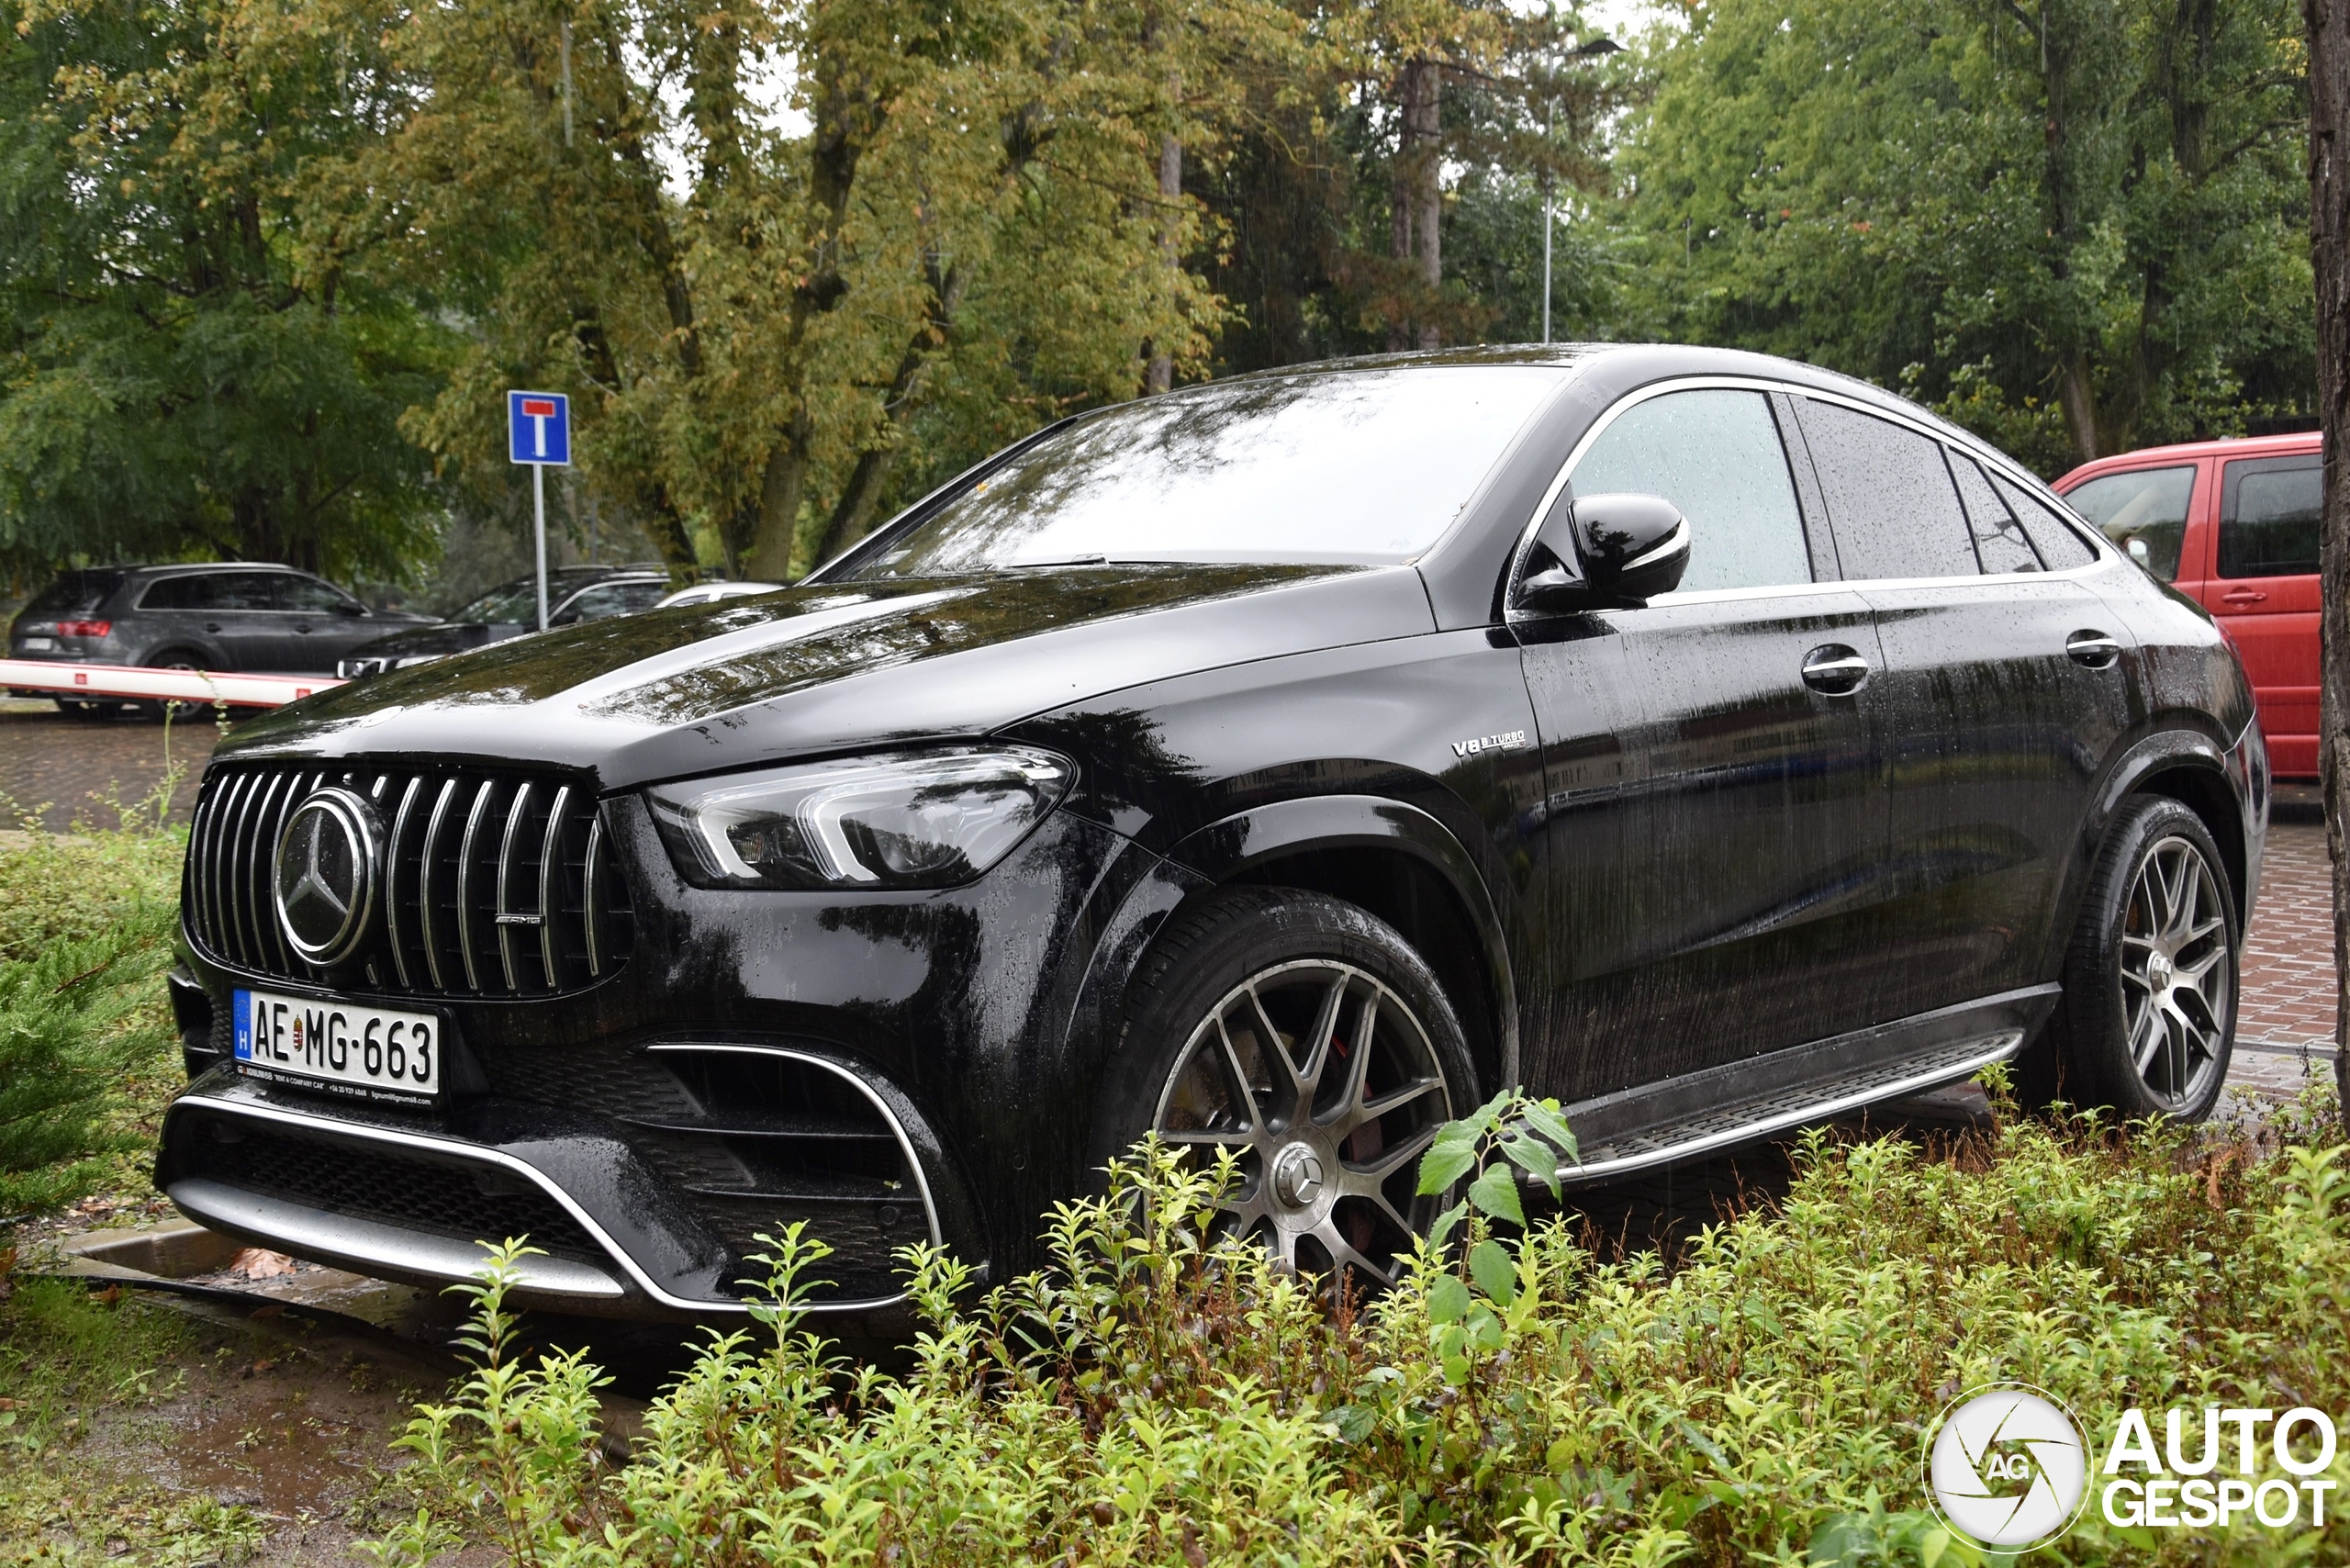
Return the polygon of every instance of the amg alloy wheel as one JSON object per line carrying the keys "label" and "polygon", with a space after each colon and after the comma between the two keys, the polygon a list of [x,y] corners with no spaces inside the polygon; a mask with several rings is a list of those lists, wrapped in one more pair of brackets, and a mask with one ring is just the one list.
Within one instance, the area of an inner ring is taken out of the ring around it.
{"label": "amg alloy wheel", "polygon": [[2074,1097],[2111,1107],[2132,1116],[2163,1114],[2184,1120],[2201,1120],[2216,1104],[2227,1073],[2235,1021],[2240,931],[2238,916],[2216,846],[2200,818],[2178,801],[2149,797],[2126,806],[2109,829],[2087,892],[2066,969],[2063,1025]]}
{"label": "amg alloy wheel", "polygon": [[1239,1168],[1225,1209],[1227,1230],[1259,1240],[1281,1266],[1370,1290],[1393,1282],[1413,1241],[1441,1212],[1438,1201],[1416,1194],[1418,1159],[1441,1125],[1474,1102],[1476,1079],[1459,1017],[1423,958],[1393,928],[1357,906],[1322,894],[1280,888],[1231,888],[1176,919],[1155,945],[1130,995],[1126,1025],[1107,1073],[1094,1128],[1091,1162],[1097,1171],[1148,1132],[1190,1149],[1203,1163],[1229,1149]]}
{"label": "amg alloy wheel", "polygon": [[1282,1266],[1327,1276],[1345,1267],[1383,1285],[1393,1282],[1396,1258],[1433,1219],[1433,1201],[1415,1195],[1416,1160],[1454,1109],[1426,1028],[1393,992],[1362,969],[1333,960],[1305,959],[1275,965],[1232,988],[1192,1032],[1160,1096],[1153,1126],[1169,1142],[1232,1151],[1240,1159],[1241,1182],[1226,1207],[1233,1230],[1259,1237]]}

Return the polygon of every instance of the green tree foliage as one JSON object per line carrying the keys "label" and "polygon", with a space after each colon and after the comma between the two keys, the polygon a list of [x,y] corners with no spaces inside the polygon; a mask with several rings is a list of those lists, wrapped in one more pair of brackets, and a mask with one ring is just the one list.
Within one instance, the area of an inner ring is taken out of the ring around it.
{"label": "green tree foliage", "polygon": [[432,391],[442,346],[411,300],[386,289],[358,263],[362,246],[319,174],[396,106],[381,98],[371,39],[235,0],[0,0],[0,557],[22,566],[70,559],[203,553],[388,576],[430,543],[431,509],[421,454],[396,431],[400,412]]}
{"label": "green tree foliage", "polygon": [[1650,53],[1654,92],[1630,132],[1624,162],[1643,252],[1636,332],[1755,347],[1830,364],[1928,398],[2052,472],[2088,457],[2200,432],[2230,432],[2250,417],[2309,409],[2312,381],[2302,141],[2306,113],[2299,7],[2277,0],[1703,0]]}

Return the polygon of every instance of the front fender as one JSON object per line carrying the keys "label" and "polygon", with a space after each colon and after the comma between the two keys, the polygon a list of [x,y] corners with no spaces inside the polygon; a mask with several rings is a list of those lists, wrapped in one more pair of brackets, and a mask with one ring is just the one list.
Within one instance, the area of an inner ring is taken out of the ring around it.
{"label": "front fender", "polygon": [[1214,884],[1241,879],[1281,860],[1308,854],[1368,849],[1405,854],[1432,869],[1460,906],[1471,926],[1490,989],[1499,1074],[1506,1084],[1519,1081],[1516,983],[1502,924],[1490,890],[1469,851],[1438,818],[1416,805],[1380,796],[1345,794],[1306,797],[1266,804],[1233,814],[1200,828],[1170,848],[1168,861]]}

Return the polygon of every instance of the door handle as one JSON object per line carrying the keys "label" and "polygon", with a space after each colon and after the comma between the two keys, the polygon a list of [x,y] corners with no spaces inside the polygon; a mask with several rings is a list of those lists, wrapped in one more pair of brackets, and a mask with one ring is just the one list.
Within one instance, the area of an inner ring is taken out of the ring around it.
{"label": "door handle", "polygon": [[1855,650],[1844,644],[1827,644],[1811,650],[1805,657],[1801,672],[1804,682],[1813,689],[1830,695],[1849,695],[1860,689],[1871,672],[1871,665]]}
{"label": "door handle", "polygon": [[2268,596],[2262,591],[2238,588],[2222,596],[2223,602],[2232,605],[2248,605],[2265,602]]}
{"label": "door handle", "polygon": [[204,630],[208,633],[217,633],[222,630],[222,626],[218,622],[207,622],[204,623]]}
{"label": "door handle", "polygon": [[2094,630],[2084,630],[2074,633],[2067,640],[2066,652],[2076,662],[2091,668],[2104,668],[2112,666],[2119,658],[2121,647],[2118,641],[2107,633]]}

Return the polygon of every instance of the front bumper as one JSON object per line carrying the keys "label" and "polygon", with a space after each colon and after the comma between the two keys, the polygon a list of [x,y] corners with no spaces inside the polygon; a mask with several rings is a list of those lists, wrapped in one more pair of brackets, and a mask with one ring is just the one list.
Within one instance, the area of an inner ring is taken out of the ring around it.
{"label": "front bumper", "polygon": [[[749,1239],[663,1172],[615,1119],[493,1096],[468,1097],[440,1112],[352,1103],[241,1076],[226,1064],[202,1074],[166,1112],[156,1170],[157,1184],[189,1218],[251,1242],[379,1277],[431,1287],[476,1277],[487,1244],[524,1238],[539,1251],[520,1261],[511,1297],[522,1305],[593,1316],[697,1319],[739,1315],[758,1296],[759,1271],[742,1262]],[[950,1240],[917,1139],[896,1118],[900,1110],[877,1092],[869,1102],[889,1124],[912,1180],[897,1204],[861,1204],[855,1193],[837,1192],[795,1206],[829,1209],[810,1229],[842,1238],[842,1286],[818,1292],[811,1312],[885,1333],[905,1316],[903,1293],[875,1268],[899,1244]],[[788,1194],[768,1194],[776,1210],[792,1207]],[[818,1069],[855,1081],[839,1063]],[[731,1051],[766,1050],[730,1042]]]}
{"label": "front bumper", "polygon": [[[906,1320],[900,1249],[926,1242],[997,1276],[1025,1265],[1048,1205],[1080,1188],[1102,1032],[1089,986],[1102,943],[1126,951],[1140,936],[1109,917],[1158,861],[1109,829],[1058,812],[986,879],[940,893],[840,896],[695,890],[677,878],[639,801],[622,796],[599,808],[634,937],[610,948],[599,975],[575,952],[585,886],[578,859],[547,879],[521,860],[547,834],[504,792],[478,813],[450,808],[450,822],[524,820],[514,833],[483,828],[438,883],[543,918],[535,927],[475,921],[476,964],[420,967],[414,857],[402,860],[397,887],[405,969],[376,953],[341,977],[294,974],[255,933],[260,894],[218,869],[272,834],[282,801],[221,778],[209,781],[190,857],[189,966],[170,987],[192,1087],[166,1115],[157,1183],[198,1221],[293,1254],[426,1285],[468,1277],[487,1243],[526,1233],[548,1258],[529,1260],[516,1297],[543,1307],[640,1318],[739,1316],[765,1271],[748,1260],[795,1219],[834,1251],[810,1272],[830,1283],[808,1303],[839,1335],[898,1335]],[[229,991],[239,986],[442,1013],[448,1050],[443,1103],[410,1109],[240,1075],[229,1059]],[[411,835],[438,789],[418,790]],[[394,819],[406,786],[380,790]],[[532,932],[501,954],[498,933]],[[441,926],[463,933],[443,898]],[[548,930],[554,960],[533,959]]]}

